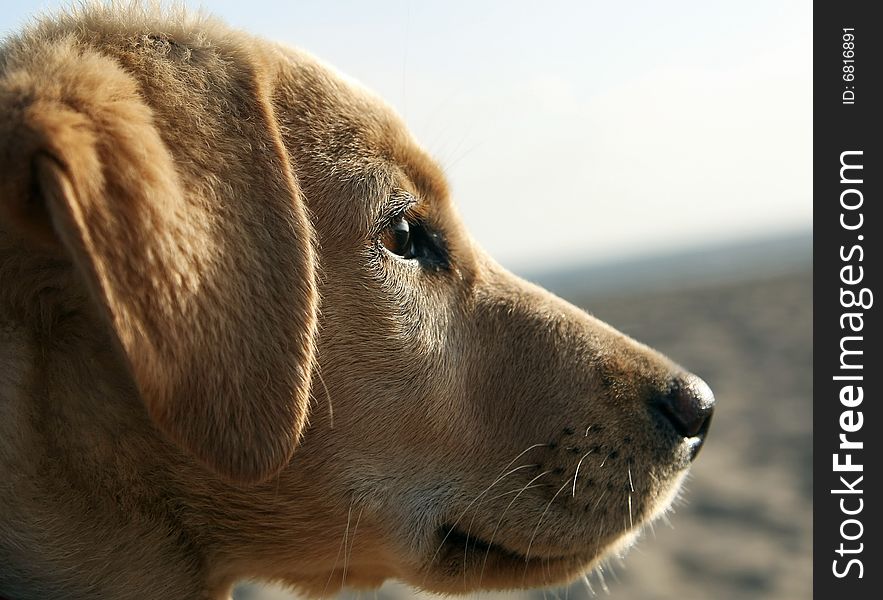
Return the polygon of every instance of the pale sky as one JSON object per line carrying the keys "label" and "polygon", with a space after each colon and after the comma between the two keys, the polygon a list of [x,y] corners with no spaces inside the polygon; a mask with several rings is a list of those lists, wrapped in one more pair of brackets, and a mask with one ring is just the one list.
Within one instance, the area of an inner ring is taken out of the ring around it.
{"label": "pale sky", "polygon": [[[812,226],[812,2],[752,1],[502,2],[377,0],[368,2],[304,0],[290,2],[209,0],[185,4],[207,9],[237,27],[308,50],[379,93],[401,113],[417,137],[445,168],[462,215],[476,238],[505,265],[521,270],[605,260],[801,229]],[[2,3],[0,33],[12,31],[38,10],[59,6],[60,1],[24,1]]]}

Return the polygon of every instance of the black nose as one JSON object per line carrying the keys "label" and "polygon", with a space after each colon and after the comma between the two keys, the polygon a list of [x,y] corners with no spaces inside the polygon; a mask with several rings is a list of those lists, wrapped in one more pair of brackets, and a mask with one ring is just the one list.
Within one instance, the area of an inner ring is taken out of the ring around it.
{"label": "black nose", "polygon": [[699,377],[689,374],[674,379],[672,384],[665,394],[657,398],[654,406],[659,413],[673,425],[678,434],[684,437],[696,437],[703,438],[708,430],[713,412],[715,401],[713,393],[706,383]]}

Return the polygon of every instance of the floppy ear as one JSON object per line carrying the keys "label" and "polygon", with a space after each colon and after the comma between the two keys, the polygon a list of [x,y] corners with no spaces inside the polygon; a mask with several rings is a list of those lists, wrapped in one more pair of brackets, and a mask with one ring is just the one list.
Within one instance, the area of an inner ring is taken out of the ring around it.
{"label": "floppy ear", "polygon": [[148,412],[159,429],[218,473],[238,481],[259,481],[277,472],[290,459],[306,421],[313,358],[317,308],[311,230],[301,194],[291,172],[264,84],[248,65],[222,74],[231,97],[186,98],[185,107],[148,107],[141,85],[108,58],[64,45],[33,60],[8,61],[0,75],[0,218],[5,228],[29,242],[69,255],[114,333]]}

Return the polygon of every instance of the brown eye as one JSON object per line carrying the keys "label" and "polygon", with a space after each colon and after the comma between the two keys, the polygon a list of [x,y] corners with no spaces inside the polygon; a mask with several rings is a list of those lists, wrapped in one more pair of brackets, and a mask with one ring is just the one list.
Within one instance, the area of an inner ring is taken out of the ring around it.
{"label": "brown eye", "polygon": [[392,253],[405,258],[414,258],[411,227],[407,220],[403,217],[398,217],[384,232],[381,239],[384,246]]}
{"label": "brown eye", "polygon": [[395,217],[382,231],[378,240],[387,251],[405,260],[414,261],[423,268],[435,271],[446,268],[448,264],[447,250],[443,237],[429,226],[418,214],[404,212]]}

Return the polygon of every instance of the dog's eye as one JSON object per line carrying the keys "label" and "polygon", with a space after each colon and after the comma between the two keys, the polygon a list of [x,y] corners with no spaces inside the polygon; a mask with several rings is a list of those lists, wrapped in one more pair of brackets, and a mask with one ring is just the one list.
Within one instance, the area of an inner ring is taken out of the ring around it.
{"label": "dog's eye", "polygon": [[381,233],[379,240],[383,247],[389,252],[405,260],[416,260],[422,267],[434,270],[442,269],[448,267],[448,259],[445,241],[441,235],[425,222],[419,215],[409,211],[405,211],[394,218]]}
{"label": "dog's eye", "polygon": [[384,246],[392,253],[407,259],[415,257],[410,225],[404,216],[400,216],[384,231],[381,240]]}

